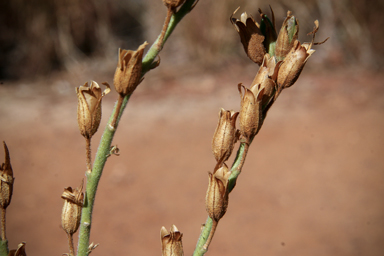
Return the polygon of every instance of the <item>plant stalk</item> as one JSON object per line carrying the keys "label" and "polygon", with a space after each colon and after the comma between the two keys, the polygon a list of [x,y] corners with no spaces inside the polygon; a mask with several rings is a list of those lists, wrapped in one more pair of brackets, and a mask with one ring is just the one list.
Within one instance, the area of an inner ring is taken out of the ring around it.
{"label": "plant stalk", "polygon": [[9,252],[8,245],[8,241],[6,238],[6,209],[1,208],[1,233],[0,250],[0,256],[7,256]]}
{"label": "plant stalk", "polygon": [[74,250],[73,235],[68,233],[67,234],[68,241],[69,251],[70,251],[69,256],[74,256]]}
{"label": "plant stalk", "polygon": [[1,240],[7,240],[6,235],[6,209],[1,208]]}
{"label": "plant stalk", "polygon": [[[110,149],[114,135],[123,112],[129,100],[131,95],[125,96],[120,108],[116,104],[102,136],[93,166],[92,173],[87,173],[87,180],[85,196],[80,226],[78,247],[77,256],[87,256],[89,253],[89,242],[92,218],[92,214],[97,188],[107,159],[110,154]],[[161,38],[161,33],[159,36],[150,48],[144,57],[142,63],[142,77],[150,70],[155,59],[168,38],[175,28],[176,26],[186,14],[190,12],[198,0],[187,0],[180,8],[177,12],[172,15],[169,22],[168,27],[165,32],[162,43],[160,43],[161,47],[159,50],[158,43]],[[113,126],[111,126],[114,116],[117,111],[119,114]]]}
{"label": "plant stalk", "polygon": [[89,175],[92,171],[91,156],[91,138],[89,138],[85,137],[86,145],[86,158],[87,172]]}

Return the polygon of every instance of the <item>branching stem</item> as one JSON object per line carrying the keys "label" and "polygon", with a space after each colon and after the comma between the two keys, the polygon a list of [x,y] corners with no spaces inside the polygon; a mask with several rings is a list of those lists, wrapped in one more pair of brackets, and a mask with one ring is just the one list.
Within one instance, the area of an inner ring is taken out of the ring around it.
{"label": "branching stem", "polygon": [[[118,103],[116,104],[109,121],[108,124],[114,122],[114,126],[107,125],[102,136],[91,173],[87,173],[87,181],[86,190],[82,212],[79,238],[77,256],[87,256],[89,253],[89,242],[94,202],[98,185],[100,179],[107,159],[110,154],[110,147],[121,116],[129,100],[131,95],[126,95],[123,100],[120,107]],[[179,8],[177,12],[170,16],[170,20],[162,38],[161,33],[158,38],[149,49],[142,62],[142,76],[144,76],[151,68],[155,60],[166,41],[177,25],[186,14],[190,12],[197,2],[199,0],[186,0],[186,2]],[[116,112],[119,113],[117,119],[113,121]]]}

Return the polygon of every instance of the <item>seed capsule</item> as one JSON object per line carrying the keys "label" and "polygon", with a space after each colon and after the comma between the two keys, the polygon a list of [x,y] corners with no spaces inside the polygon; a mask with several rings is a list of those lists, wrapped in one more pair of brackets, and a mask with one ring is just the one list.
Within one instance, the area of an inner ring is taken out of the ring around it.
{"label": "seed capsule", "polygon": [[6,209],[9,205],[10,204],[13,192],[13,188],[14,180],[12,167],[10,161],[10,157],[8,148],[5,142],[3,142],[5,155],[5,161],[0,167],[0,206],[2,209]]}
{"label": "seed capsule", "polygon": [[[240,93],[241,99],[241,105],[239,117],[240,129],[240,134],[249,141],[257,134],[261,127],[263,122],[262,108],[261,103],[262,98],[264,94],[264,88],[260,88],[256,97],[252,91],[246,88],[241,84],[239,84],[238,87]],[[243,96],[241,88],[245,89],[244,90],[244,94]]]}
{"label": "seed capsule", "polygon": [[62,227],[66,233],[71,235],[76,232],[80,224],[81,212],[83,204],[84,195],[82,191],[83,185],[83,181],[79,188],[77,188],[74,190],[70,187],[65,188],[63,193],[61,197],[65,200],[64,205],[62,211],[61,221],[62,223]]}
{"label": "seed capsule", "polygon": [[10,250],[9,254],[7,255],[10,256],[26,256],[25,245],[27,244],[24,242],[20,242],[22,243],[18,244],[18,248],[15,250]]}
{"label": "seed capsule", "polygon": [[266,107],[273,97],[276,90],[276,81],[279,68],[279,64],[277,66],[275,57],[271,57],[267,53],[264,57],[263,62],[258,71],[252,83],[251,90],[255,96],[259,93],[259,88],[264,88],[264,92],[261,103],[263,109]]}
{"label": "seed capsule", "polygon": [[239,113],[237,112],[221,109],[219,115],[219,121],[214,134],[212,142],[212,151],[217,162],[219,161],[224,162],[229,158],[232,152],[234,145],[236,141],[236,119]]}
{"label": "seed capsule", "polygon": [[124,96],[132,94],[133,92],[142,80],[141,76],[142,68],[142,60],[143,54],[145,47],[149,43],[145,42],[135,51],[129,50],[119,49],[119,58],[117,67],[115,72],[114,79],[114,85],[116,90],[120,95],[124,97]]}
{"label": "seed capsule", "polygon": [[284,21],[278,36],[276,44],[275,54],[277,61],[279,61],[283,60],[292,48],[297,40],[298,39],[299,27],[298,20],[292,15],[293,14],[289,11],[288,10],[286,19]]}
{"label": "seed capsule", "polygon": [[101,102],[103,97],[110,92],[110,88],[107,83],[103,83],[107,88],[102,92],[100,87],[96,82],[92,81],[90,85],[86,82],[83,86],[79,86],[76,90],[78,101],[77,115],[79,130],[82,135],[87,138],[91,138],[97,130],[100,124],[102,112],[101,111]]}
{"label": "seed capsule", "polygon": [[183,252],[182,239],[183,234],[179,231],[175,225],[172,225],[172,226],[169,233],[164,226],[161,229],[161,234],[162,252],[162,256],[184,256]]}
{"label": "seed capsule", "polygon": [[231,173],[228,169],[227,164],[222,164],[224,165],[213,173],[208,173],[209,177],[209,182],[208,189],[206,195],[206,209],[209,217],[215,221],[219,221],[223,217],[226,212],[228,205],[228,193],[229,195],[228,186],[228,180]]}
{"label": "seed capsule", "polygon": [[314,39],[317,32],[319,28],[319,23],[316,19],[314,30],[310,33],[314,35],[313,36],[311,43],[307,43],[301,44],[297,39],[294,44],[294,45],[290,51],[285,58],[281,65],[278,73],[277,82],[278,87],[283,89],[292,86],[296,82],[309,58],[316,50],[311,49],[312,45],[317,44],[322,44],[320,43],[314,43]]}
{"label": "seed capsule", "polygon": [[264,53],[265,55],[266,51],[263,44],[265,37],[260,30],[260,26],[252,17],[248,17],[247,13],[244,12],[241,16],[240,20],[232,17],[239,8],[237,8],[233,13],[230,18],[232,23],[239,34],[241,42],[247,55],[251,60],[260,65],[262,64]]}

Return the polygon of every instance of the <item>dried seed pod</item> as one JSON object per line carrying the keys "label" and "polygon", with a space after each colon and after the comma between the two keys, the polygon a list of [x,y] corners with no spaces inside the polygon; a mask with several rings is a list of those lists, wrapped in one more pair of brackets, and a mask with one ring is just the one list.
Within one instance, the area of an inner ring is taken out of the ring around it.
{"label": "dried seed pod", "polygon": [[62,211],[61,221],[62,223],[62,227],[66,233],[70,235],[74,234],[77,230],[80,224],[81,212],[83,204],[84,194],[82,191],[83,185],[83,181],[79,188],[74,189],[73,191],[71,187],[65,188],[61,198],[65,199],[64,204]]}
{"label": "dried seed pod", "polygon": [[183,252],[182,239],[183,234],[179,231],[175,225],[172,225],[172,226],[169,233],[164,226],[161,229],[162,254],[162,256],[184,256]]}
{"label": "dried seed pod", "polygon": [[0,207],[5,210],[8,206],[10,204],[13,192],[13,188],[14,180],[12,167],[10,161],[10,157],[8,148],[5,142],[3,142],[5,155],[5,161],[0,167]]}
{"label": "dried seed pod", "polygon": [[18,244],[18,248],[15,250],[10,250],[9,254],[7,255],[10,256],[26,256],[25,246],[26,244],[25,242],[21,242],[23,243]]}
{"label": "dried seed pod", "polygon": [[[258,94],[255,96],[253,92],[245,87],[241,84],[239,84],[238,87],[241,99],[241,105],[239,117],[240,129],[240,134],[249,141],[257,134],[261,127],[263,122],[262,108],[261,101],[264,94],[264,88],[259,88]],[[244,88],[244,96],[242,93],[241,88]]]}
{"label": "dried seed pod", "polygon": [[292,48],[297,40],[298,38],[299,28],[299,24],[297,19],[292,15],[293,14],[289,11],[288,10],[286,19],[284,21],[280,31],[277,39],[276,44],[275,54],[277,61],[279,61],[283,60]]}
{"label": "dried seed pod", "polygon": [[283,89],[292,86],[296,82],[302,71],[307,61],[315,51],[311,48],[314,42],[315,35],[319,28],[319,24],[317,20],[315,22],[315,27],[313,32],[310,32],[313,34],[312,43],[304,43],[302,46],[298,40],[296,40],[293,47],[285,58],[281,65],[278,73],[277,82],[278,87]]}
{"label": "dried seed pod", "polygon": [[223,217],[226,212],[228,205],[228,197],[229,193],[228,188],[228,180],[231,173],[228,169],[227,165],[223,163],[223,166],[219,168],[213,173],[208,173],[209,177],[209,183],[206,195],[206,200],[205,202],[208,215],[211,219],[217,222]]}
{"label": "dried seed pod", "polygon": [[76,90],[78,101],[77,116],[79,129],[81,134],[86,138],[91,138],[97,130],[100,124],[101,116],[101,102],[103,97],[110,92],[110,87],[107,83],[103,83],[107,88],[102,92],[100,87],[96,82],[92,81],[90,85],[86,82],[83,86],[79,86]]}
{"label": "dried seed pod", "polygon": [[257,95],[259,91],[259,88],[264,88],[264,93],[262,99],[261,104],[263,108],[270,102],[273,97],[276,90],[276,81],[279,68],[279,65],[276,64],[276,59],[268,54],[264,56],[263,62],[258,71],[253,81],[250,89],[254,95]]}
{"label": "dried seed pod", "polygon": [[218,161],[225,162],[230,156],[232,152],[234,145],[236,141],[236,119],[239,113],[237,112],[221,109],[219,113],[219,119],[218,124],[215,131],[212,142],[212,151],[217,162]]}
{"label": "dried seed pod", "polygon": [[182,4],[183,4],[185,0],[163,0],[163,2],[167,7],[176,8]]}
{"label": "dried seed pod", "polygon": [[115,72],[114,79],[114,85],[116,90],[120,95],[124,97],[124,96],[132,94],[133,92],[142,80],[141,76],[142,70],[142,60],[143,54],[145,47],[149,43],[145,42],[141,45],[140,45],[136,51],[129,50],[119,49],[119,58],[117,67]]}
{"label": "dried seed pod", "polygon": [[262,63],[264,54],[267,52],[263,44],[265,37],[260,30],[260,26],[252,17],[248,17],[247,13],[245,12],[242,14],[240,20],[232,17],[239,8],[237,8],[233,13],[230,18],[230,20],[239,34],[241,42],[247,55],[251,60],[260,65]]}

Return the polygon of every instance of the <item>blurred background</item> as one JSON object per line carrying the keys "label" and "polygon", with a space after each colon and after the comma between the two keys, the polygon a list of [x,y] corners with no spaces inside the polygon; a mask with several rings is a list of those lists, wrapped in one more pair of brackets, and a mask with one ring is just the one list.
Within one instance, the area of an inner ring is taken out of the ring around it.
{"label": "blurred background", "polygon": [[[239,5],[236,18],[244,11],[259,20],[258,7],[270,16],[269,4],[273,8],[278,29],[290,9],[300,22],[300,42],[308,41],[316,19],[321,23],[316,42],[331,37],[325,44],[313,47],[316,51],[309,60],[298,82],[283,93],[269,112],[263,127],[251,146],[244,169],[230,198],[228,211],[220,222],[208,255],[245,255],[382,256],[384,252],[384,139],[383,32],[384,1],[340,0],[281,0],[262,1],[254,0],[200,0],[195,9],[182,20],[161,52],[161,66],[148,73],[131,98],[113,142],[121,151],[121,155],[109,157],[97,194],[91,240],[101,244],[91,255],[160,255],[160,227],[169,229],[173,223],[185,234],[183,240],[185,255],[191,255],[206,215],[204,203],[208,174],[216,164],[210,149],[220,107],[239,111],[238,82],[249,86],[259,68],[245,54],[238,35],[228,18]],[[0,6],[0,139],[7,142],[16,179],[12,201],[7,211],[7,235],[11,249],[26,240],[27,255],[59,255],[68,252],[66,236],[59,223],[63,201],[60,197],[65,186],[77,187],[85,176],[84,142],[78,131],[76,116],[77,101],[74,88],[90,80],[112,83],[117,61],[118,48],[135,49],[146,40],[151,45],[161,30],[166,11],[161,0],[55,0],[2,0]],[[93,156],[117,96],[114,90],[103,99],[103,118],[99,131],[92,140]]]}
{"label": "blurred background", "polygon": [[[0,79],[29,79],[49,75],[56,71],[70,70],[74,63],[96,58],[106,59],[108,63],[116,58],[117,48],[135,48],[145,40],[152,42],[157,36],[164,19],[162,1],[148,0],[109,1],[105,0],[61,0],[55,1],[37,0],[33,1],[19,0],[7,1],[0,2],[0,60]],[[229,21],[229,17],[237,7],[241,6],[239,14],[245,11],[259,19],[258,8],[262,9],[265,13],[270,14],[269,5],[273,7],[278,28],[284,19],[287,10],[292,10],[300,22],[300,40],[305,41],[311,40],[306,34],[312,31],[314,19],[320,20],[320,31],[317,38],[320,42],[327,37],[331,37],[328,43],[319,48],[321,53],[310,67],[331,70],[335,68],[357,67],[377,71],[383,66],[383,35],[380,31],[384,25],[382,15],[384,8],[382,1],[343,0],[339,1],[324,0],[324,1],[276,0],[266,1],[242,0],[236,1],[224,0],[219,3],[212,1],[200,1],[198,12],[192,12],[179,29],[174,33],[173,38],[162,54],[171,56],[164,59],[165,64],[173,63],[178,66],[198,66],[211,69],[217,69],[229,63],[238,61],[246,63],[243,50],[239,45],[239,39]]]}

